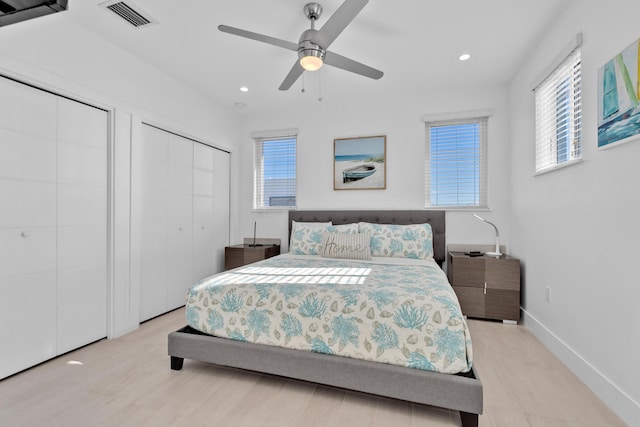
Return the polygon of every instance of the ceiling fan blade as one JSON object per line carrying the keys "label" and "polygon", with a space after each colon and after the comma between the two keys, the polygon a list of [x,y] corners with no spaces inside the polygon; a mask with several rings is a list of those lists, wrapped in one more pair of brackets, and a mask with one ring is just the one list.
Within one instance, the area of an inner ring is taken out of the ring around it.
{"label": "ceiling fan blade", "polygon": [[280,86],[278,90],[284,91],[288,90],[302,74],[304,70],[297,59],[292,68]]}
{"label": "ceiling fan blade", "polygon": [[316,34],[311,41],[311,42],[316,44],[325,49],[337,38],[346,27],[364,7],[368,2],[368,0],[346,0]]}
{"label": "ceiling fan blade", "polygon": [[327,51],[325,56],[324,63],[348,71],[374,79],[380,79],[384,74],[383,72],[358,62],[332,52]]}
{"label": "ceiling fan blade", "polygon": [[298,48],[298,44],[290,42],[280,39],[256,33],[224,25],[219,25],[218,29],[223,32],[247,38],[284,48],[290,50],[297,52]]}

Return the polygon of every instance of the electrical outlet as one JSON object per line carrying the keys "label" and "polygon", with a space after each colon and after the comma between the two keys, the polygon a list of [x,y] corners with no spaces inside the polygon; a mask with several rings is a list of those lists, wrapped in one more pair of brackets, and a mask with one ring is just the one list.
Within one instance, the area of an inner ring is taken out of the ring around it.
{"label": "electrical outlet", "polygon": [[547,303],[551,303],[551,290],[549,286],[548,285],[545,289],[545,299]]}

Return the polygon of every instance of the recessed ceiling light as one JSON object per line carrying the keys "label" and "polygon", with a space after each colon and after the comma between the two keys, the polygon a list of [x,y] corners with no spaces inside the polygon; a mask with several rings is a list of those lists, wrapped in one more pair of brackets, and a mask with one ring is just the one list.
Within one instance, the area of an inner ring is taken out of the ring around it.
{"label": "recessed ceiling light", "polygon": [[249,87],[243,86],[241,88],[240,86],[240,91],[243,92],[248,92],[249,89],[247,88]]}
{"label": "recessed ceiling light", "polygon": [[465,61],[469,59],[470,59],[471,55],[467,53],[463,53],[465,54],[462,54],[457,58],[461,61]]}

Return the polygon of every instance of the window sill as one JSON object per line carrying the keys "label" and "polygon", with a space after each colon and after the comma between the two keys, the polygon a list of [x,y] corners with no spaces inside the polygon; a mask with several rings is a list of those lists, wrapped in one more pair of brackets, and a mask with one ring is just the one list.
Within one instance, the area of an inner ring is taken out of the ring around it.
{"label": "window sill", "polygon": [[284,211],[286,212],[291,210],[295,210],[298,209],[294,206],[282,206],[284,207],[279,207],[259,208],[254,208],[253,207],[252,212],[256,213],[265,212],[280,212]]}
{"label": "window sill", "polygon": [[578,159],[573,159],[558,165],[553,166],[548,168],[546,168],[537,172],[533,175],[534,177],[547,174],[554,171],[568,167],[573,165],[582,163],[584,159],[580,158],[576,158]]}
{"label": "window sill", "polygon": [[469,212],[491,212],[490,208],[486,206],[425,206],[424,210],[456,212],[454,211]]}

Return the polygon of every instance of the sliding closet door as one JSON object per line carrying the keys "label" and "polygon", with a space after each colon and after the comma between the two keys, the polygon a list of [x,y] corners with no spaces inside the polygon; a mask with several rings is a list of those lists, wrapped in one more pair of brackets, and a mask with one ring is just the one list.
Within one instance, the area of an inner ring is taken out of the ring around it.
{"label": "sliding closet door", "polygon": [[57,318],[58,354],[63,353],[106,336],[107,288],[107,115],[105,111],[59,97],[58,107],[57,192],[58,245],[57,268],[57,296],[58,314]]}
{"label": "sliding closet door", "polygon": [[224,247],[228,245],[229,225],[229,154],[208,146],[149,125],[142,125],[142,139],[133,143],[132,164],[132,197],[133,251],[138,261],[134,262],[134,276],[140,282],[140,320],[143,321],[184,305],[188,289],[199,280],[222,270]]}
{"label": "sliding closet door", "polygon": [[196,143],[194,149],[194,282],[223,270],[224,264],[224,247],[229,244],[229,169],[230,157],[229,153],[201,144]]}
{"label": "sliding closet door", "polygon": [[193,172],[194,188],[193,204],[194,208],[193,237],[193,283],[214,273],[214,260],[216,243],[214,229],[214,153],[215,149],[206,145],[195,143],[194,148],[194,168]]}
{"label": "sliding closet door", "polygon": [[167,306],[166,311],[185,305],[185,301],[187,289],[192,285],[192,225],[193,221],[192,217],[193,183],[193,141],[169,133],[169,154],[168,213],[168,255],[167,276],[168,280],[167,297]]}
{"label": "sliding closet door", "polygon": [[230,214],[230,154],[224,151],[218,150],[214,150],[214,184],[213,193],[214,215],[214,234],[213,238],[216,243],[214,249],[213,274],[224,270],[224,260],[225,246],[229,246]]}
{"label": "sliding closet door", "polygon": [[142,130],[142,137],[136,144],[132,158],[134,167],[132,171],[132,204],[138,208],[139,216],[136,220],[136,225],[139,229],[139,240],[140,264],[139,269],[140,291],[140,321],[145,320],[167,311],[167,291],[168,281],[167,274],[168,258],[167,243],[168,239],[167,208],[169,201],[168,187],[169,173],[168,165],[169,147],[169,134],[154,127],[143,125]]}
{"label": "sliding closet door", "polygon": [[4,377],[55,356],[56,346],[56,162],[57,100],[55,96],[0,77],[0,178],[0,199],[2,203],[0,214],[0,331],[0,378]]}
{"label": "sliding closet door", "polygon": [[184,305],[187,288],[193,284],[192,248],[193,234],[193,164],[194,158],[193,141],[148,125],[143,125],[142,139],[134,143],[132,182],[133,205],[139,216],[134,222],[139,229],[140,276],[141,304],[140,320],[143,321]]}
{"label": "sliding closet door", "polygon": [[107,172],[108,116],[105,111],[0,77],[0,201],[0,307],[0,379],[55,356],[106,336],[107,312]]}

